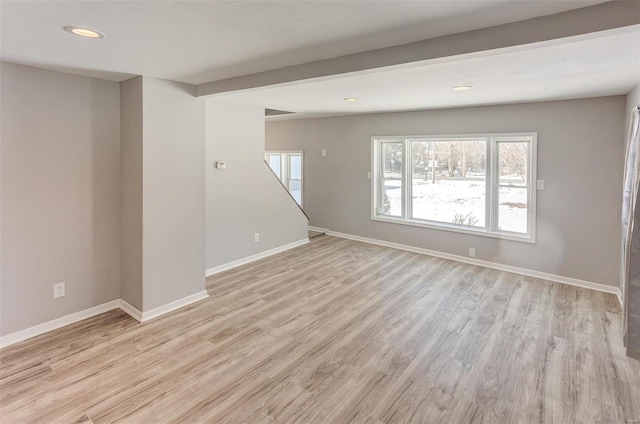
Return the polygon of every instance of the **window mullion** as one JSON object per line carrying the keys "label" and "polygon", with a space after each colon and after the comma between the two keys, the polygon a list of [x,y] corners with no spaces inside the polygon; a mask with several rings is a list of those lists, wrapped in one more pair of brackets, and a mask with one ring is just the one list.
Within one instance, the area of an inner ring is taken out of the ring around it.
{"label": "window mullion", "polygon": [[488,176],[488,186],[486,204],[489,219],[488,226],[489,231],[497,231],[498,209],[497,201],[498,197],[498,184],[499,180],[498,176],[499,172],[499,168],[497,159],[498,151],[497,144],[494,138],[489,138],[487,142],[489,163]]}
{"label": "window mullion", "polygon": [[530,137],[528,145],[528,159],[527,164],[528,168],[527,177],[528,177],[527,186],[527,233],[530,237],[534,237],[536,213],[535,209],[536,205],[537,185],[536,183],[537,177],[537,153],[536,142],[533,137]]}
{"label": "window mullion", "polygon": [[411,190],[412,186],[411,181],[411,166],[412,162],[411,147],[411,142],[405,139],[403,143],[404,143],[404,148],[403,150],[405,158],[404,157],[403,178],[404,189],[403,192],[404,196],[403,203],[403,215],[404,213],[403,219],[408,219],[412,216],[411,207],[412,207],[411,202],[412,195]]}
{"label": "window mullion", "polygon": [[288,156],[286,153],[281,153],[281,171],[282,181],[283,185],[287,188],[287,192],[289,190],[288,167],[289,169]]}
{"label": "window mullion", "polygon": [[378,140],[375,147],[376,155],[376,177],[376,195],[377,196],[376,203],[376,215],[379,208],[383,208],[383,192],[384,188],[383,169],[382,163],[383,159],[383,151],[382,153],[383,146],[382,142]]}

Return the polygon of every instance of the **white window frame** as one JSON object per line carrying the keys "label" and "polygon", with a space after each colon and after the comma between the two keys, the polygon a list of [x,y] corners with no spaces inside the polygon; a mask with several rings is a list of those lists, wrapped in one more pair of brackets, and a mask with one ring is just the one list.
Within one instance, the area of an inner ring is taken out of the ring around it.
{"label": "white window frame", "polygon": [[[382,162],[380,161],[377,162],[378,166],[377,170],[380,176],[380,182],[378,193],[379,196],[382,196],[382,192],[384,189],[384,181],[401,181],[401,186],[403,191],[405,191],[407,186],[406,181],[406,167],[404,166],[406,154],[406,145],[402,154],[402,161],[403,165],[400,178],[384,178],[384,171]],[[403,143],[404,140],[401,138],[396,139],[392,138],[385,138],[384,140],[380,140],[380,149],[382,149],[382,144],[386,143],[391,144]],[[399,218],[403,219],[411,215],[406,215],[406,209],[402,208],[400,216],[388,216],[393,219],[393,218],[397,219]]]}
{"label": "white window frame", "polygon": [[[531,243],[535,243],[536,239],[537,145],[537,132],[523,132],[521,133],[506,133],[443,135],[389,136],[377,136],[371,137],[372,176],[371,181],[371,220],[454,232]],[[412,218],[412,178],[410,170],[411,163],[405,159],[411,156],[411,142],[417,140],[430,142],[463,141],[485,141],[487,162],[485,201],[486,213],[486,227],[472,227],[451,223]],[[529,149],[526,187],[527,191],[527,233],[512,232],[498,229],[498,218],[499,208],[498,199],[499,185],[498,144],[507,142],[529,142]],[[402,162],[402,216],[390,216],[378,214],[377,209],[381,204],[383,185],[381,156],[381,143],[394,141],[404,143]]]}
{"label": "white window frame", "polygon": [[[265,160],[269,166],[269,155],[280,155],[280,181],[287,191],[293,197],[289,188],[289,180],[300,181],[301,193],[300,197],[301,199],[299,207],[303,207],[304,203],[304,152],[300,150],[267,150],[265,153]],[[289,179],[290,169],[290,157],[293,155],[299,155],[301,162],[301,174],[300,179]]]}

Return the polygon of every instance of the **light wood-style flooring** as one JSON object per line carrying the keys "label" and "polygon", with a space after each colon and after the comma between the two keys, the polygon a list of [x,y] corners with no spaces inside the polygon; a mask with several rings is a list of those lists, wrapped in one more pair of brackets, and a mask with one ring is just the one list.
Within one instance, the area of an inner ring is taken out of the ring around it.
{"label": "light wood-style flooring", "polygon": [[429,423],[640,423],[640,363],[625,356],[621,340],[620,311],[615,296],[527,277],[323,235],[305,246],[210,277],[206,282],[211,298],[141,325],[121,311],[113,311],[0,350],[0,421],[4,423],[346,423],[369,424],[418,422]]}
{"label": "light wood-style flooring", "polygon": [[311,239],[315,237],[317,237],[322,235],[325,233],[317,231],[309,230],[308,233],[308,238]]}

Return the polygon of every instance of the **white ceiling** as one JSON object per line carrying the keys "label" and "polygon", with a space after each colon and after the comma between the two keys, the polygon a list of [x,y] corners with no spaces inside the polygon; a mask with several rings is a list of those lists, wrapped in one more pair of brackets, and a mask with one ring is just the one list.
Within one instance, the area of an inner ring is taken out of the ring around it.
{"label": "white ceiling", "polygon": [[[146,75],[195,84],[374,49],[546,15],[596,4],[604,1],[535,1],[517,0],[469,1],[395,1],[72,1],[4,1],[0,2],[1,24],[1,40],[0,59],[7,61],[120,81],[135,75]],[[107,38],[99,40],[81,39],[63,31],[65,25],[87,26],[105,33]]]}
{"label": "white ceiling", "polygon": [[[421,109],[552,100],[626,94],[640,81],[640,25],[600,33],[488,52],[478,55],[457,56],[443,60],[376,70],[312,81],[303,81],[282,85],[219,94],[215,97],[241,102],[259,104],[269,108],[296,112],[303,116],[313,116]],[[466,91],[453,91],[452,86],[471,85],[473,89]],[[359,102],[345,102],[345,97],[357,97]],[[287,119],[283,116],[268,119]]]}

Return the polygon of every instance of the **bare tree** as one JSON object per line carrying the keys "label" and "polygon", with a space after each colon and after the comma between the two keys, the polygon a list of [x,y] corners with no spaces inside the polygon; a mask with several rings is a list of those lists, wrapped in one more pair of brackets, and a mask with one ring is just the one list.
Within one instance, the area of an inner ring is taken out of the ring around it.
{"label": "bare tree", "polygon": [[499,143],[499,155],[501,168],[506,167],[509,173],[518,175],[523,181],[526,181],[528,148],[527,143]]}
{"label": "bare tree", "polygon": [[472,216],[473,211],[472,211],[465,215],[457,213],[456,213],[452,222],[456,224],[471,226],[475,225],[478,221],[478,220],[473,214]]}

